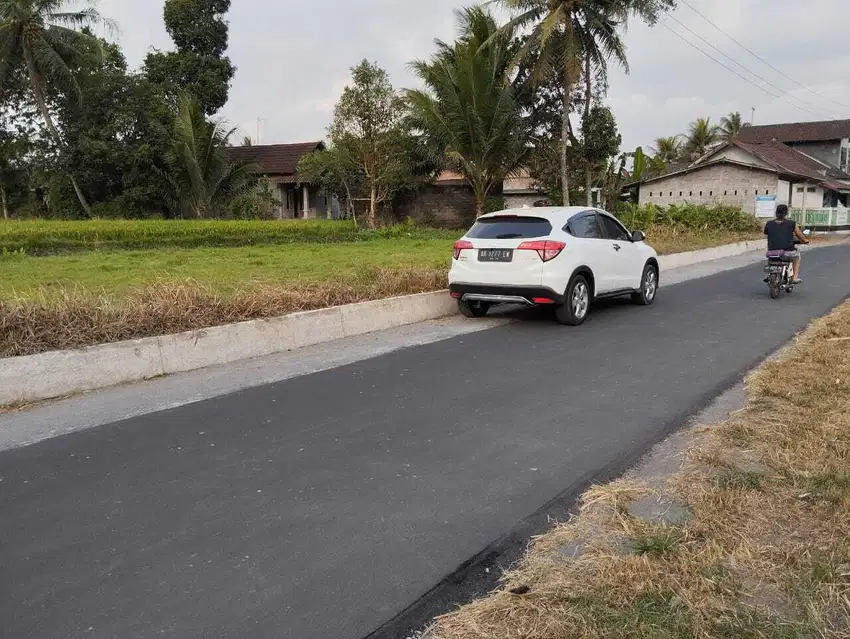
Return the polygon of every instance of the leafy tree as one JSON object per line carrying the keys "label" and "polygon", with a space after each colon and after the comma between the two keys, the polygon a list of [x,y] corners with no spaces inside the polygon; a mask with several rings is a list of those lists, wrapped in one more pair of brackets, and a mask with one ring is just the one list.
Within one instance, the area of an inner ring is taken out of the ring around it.
{"label": "leafy tree", "polygon": [[737,112],[731,112],[722,118],[720,124],[720,130],[722,137],[726,140],[736,137],[740,134],[741,130],[744,126],[741,114]]}
{"label": "leafy tree", "polygon": [[324,150],[316,151],[301,158],[297,168],[297,173],[303,181],[317,185],[327,193],[335,194],[345,205],[346,216],[356,220],[356,216],[354,208],[354,195],[363,190],[364,178],[363,174],[354,158],[347,154],[347,148],[343,147],[330,146]]}
{"label": "leafy tree", "polygon": [[689,124],[688,132],[685,137],[684,151],[693,162],[703,156],[710,148],[718,143],[722,138],[722,133],[720,127],[711,124],[710,118],[699,118]]}
{"label": "leafy tree", "polygon": [[474,190],[477,216],[484,214],[487,199],[494,187],[498,187],[508,175],[520,167],[528,155],[527,132],[516,93],[509,76],[513,54],[511,47],[512,35],[500,30],[491,14],[477,6],[456,12],[460,37],[452,46],[438,41],[438,51],[429,62],[417,61],[411,65],[416,74],[425,84],[426,90],[409,90],[407,94],[414,126],[423,133],[428,144],[442,160],[443,167],[460,173]]}
{"label": "leafy tree", "polygon": [[170,132],[171,147],[166,155],[167,173],[163,176],[170,187],[167,194],[171,209],[187,217],[202,218],[219,216],[226,212],[235,201],[257,188],[256,167],[248,164],[232,164],[227,156],[226,147],[235,130],[227,131],[220,122],[209,122],[205,117],[200,103],[187,93],[179,95],[179,101]]}
{"label": "leafy tree", "polygon": [[609,159],[615,156],[619,151],[622,140],[613,114],[609,107],[601,105],[596,105],[591,107],[585,116],[582,127],[582,156],[584,161],[586,204],[592,206],[592,189],[594,185],[594,176],[598,174],[600,170],[608,164]]}
{"label": "leafy tree", "polygon": [[183,89],[195,95],[205,114],[213,115],[226,104],[231,81],[235,73],[235,68],[224,54],[228,46],[228,25],[224,18],[231,5],[230,0],[166,0],[164,7],[164,20],[166,28],[176,47],[176,51],[168,52],[156,51],[148,55],[145,61],[145,70],[150,80],[163,87],[173,100]]}
{"label": "leafy tree", "polygon": [[410,163],[411,139],[405,125],[405,104],[403,99],[393,88],[385,71],[376,65],[364,60],[352,70],[352,84],[346,87],[335,109],[333,121],[329,129],[330,145],[351,160],[363,177],[364,187],[369,199],[367,219],[369,227],[377,227],[378,207],[386,203],[411,180],[413,169]]}
{"label": "leafy tree", "polygon": [[637,15],[652,25],[662,12],[674,6],[674,0],[498,0],[516,15],[504,28],[509,31],[521,26],[531,28],[530,36],[517,56],[518,60],[533,59],[533,77],[539,81],[544,81],[553,75],[557,77],[562,89],[560,152],[561,182],[564,204],[569,205],[569,176],[568,149],[570,145],[569,119],[571,90],[580,79],[582,64],[598,69],[605,69],[611,59],[628,71],[625,46],[618,32],[630,15]]}
{"label": "leafy tree", "polygon": [[[57,146],[62,147],[65,142],[52,117],[48,104],[51,94],[69,94],[79,100],[82,96],[78,82],[72,70],[82,59],[99,51],[98,41],[89,34],[74,30],[83,27],[112,25],[91,6],[75,11],[64,11],[65,0],[0,0],[0,83],[4,83],[16,69],[23,67],[33,97],[50,135]],[[90,215],[90,206],[74,175],[69,173],[74,190],[85,213]]]}

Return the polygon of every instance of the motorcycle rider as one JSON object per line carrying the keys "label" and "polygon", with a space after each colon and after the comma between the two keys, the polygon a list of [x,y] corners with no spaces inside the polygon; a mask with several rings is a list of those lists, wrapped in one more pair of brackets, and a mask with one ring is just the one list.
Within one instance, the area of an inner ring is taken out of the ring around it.
{"label": "motorcycle rider", "polygon": [[803,244],[810,243],[792,218],[788,220],[788,208],[785,204],[781,204],[776,207],[775,219],[769,221],[765,224],[764,233],[767,237],[767,251],[783,250],[786,256],[793,256],[794,285],[801,283],[800,274],[800,255],[794,244],[795,237]]}

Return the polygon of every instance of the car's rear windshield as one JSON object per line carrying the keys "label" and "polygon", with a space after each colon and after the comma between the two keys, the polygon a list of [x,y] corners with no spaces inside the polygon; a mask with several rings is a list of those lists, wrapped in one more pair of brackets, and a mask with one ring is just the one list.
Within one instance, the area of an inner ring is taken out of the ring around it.
{"label": "car's rear windshield", "polygon": [[539,217],[506,215],[479,219],[467,234],[467,237],[477,239],[520,239],[548,237],[552,230],[552,224],[547,220]]}

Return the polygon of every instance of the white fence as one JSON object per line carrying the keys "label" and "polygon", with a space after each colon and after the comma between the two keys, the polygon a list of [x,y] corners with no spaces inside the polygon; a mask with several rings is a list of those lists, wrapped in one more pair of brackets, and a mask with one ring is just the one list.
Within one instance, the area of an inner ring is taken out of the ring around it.
{"label": "white fence", "polygon": [[822,208],[820,209],[790,209],[790,216],[802,226],[807,227],[814,227],[826,229],[840,229],[850,226],[850,209],[828,208]]}

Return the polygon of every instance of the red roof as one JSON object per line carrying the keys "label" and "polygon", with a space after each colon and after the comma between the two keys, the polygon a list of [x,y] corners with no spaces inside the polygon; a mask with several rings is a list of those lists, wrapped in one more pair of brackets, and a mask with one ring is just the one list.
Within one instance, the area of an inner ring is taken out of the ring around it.
{"label": "red roof", "polygon": [[295,175],[298,163],[302,157],[314,151],[323,149],[324,145],[321,141],[301,143],[229,147],[227,151],[231,161],[241,163],[245,162],[258,164],[261,168],[261,172],[266,175]]}
{"label": "red roof", "polygon": [[774,140],[785,143],[802,142],[817,142],[839,140],[845,138],[850,138],[850,119],[840,120],[805,122],[742,127],[737,139],[746,143],[766,143]]}
{"label": "red roof", "polygon": [[769,142],[761,144],[750,144],[732,139],[731,144],[739,147],[759,158],[782,173],[806,177],[819,181],[824,180],[827,167],[810,157],[780,142]]}

